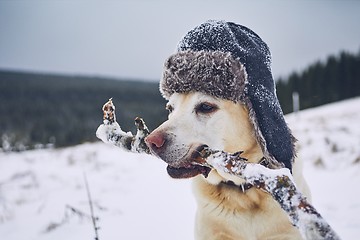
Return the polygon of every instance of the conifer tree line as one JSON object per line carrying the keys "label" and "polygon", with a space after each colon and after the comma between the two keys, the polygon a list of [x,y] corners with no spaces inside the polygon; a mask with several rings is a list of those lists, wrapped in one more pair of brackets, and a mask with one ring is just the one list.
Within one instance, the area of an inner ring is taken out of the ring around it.
{"label": "conifer tree line", "polygon": [[[98,141],[95,135],[96,129],[102,121],[102,114],[101,107],[112,96],[115,105],[118,119],[125,131],[135,131],[134,118],[138,116],[145,118],[151,131],[166,119],[165,100],[160,96],[158,82],[147,82],[109,79],[97,77],[71,76],[5,71],[0,69],[0,151],[15,151],[47,146],[62,147],[88,142]],[[300,109],[308,108],[353,97],[360,96],[360,51],[356,54],[343,52],[336,56],[331,56],[324,62],[316,62],[300,73],[293,73],[287,78],[277,79],[277,94],[284,113],[292,112],[292,93],[296,91],[300,96]]]}
{"label": "conifer tree line", "polygon": [[140,116],[149,119],[148,124],[153,129],[166,119],[167,115],[165,108],[165,102],[159,93],[158,82],[150,82],[132,81],[76,76],[67,76],[31,73],[24,73],[4,71],[0,71],[0,151],[15,151],[47,146],[63,147],[88,142],[98,141],[95,134],[97,128],[102,122],[102,105],[111,97],[117,107],[118,121],[122,123],[125,131],[135,131],[134,118]]}
{"label": "conifer tree line", "polygon": [[311,65],[303,71],[299,73],[294,72],[289,77],[277,80],[277,94],[284,113],[288,113],[292,112],[292,93],[297,92],[300,97],[300,109],[304,109],[319,106],[324,104],[360,96],[360,51],[356,54],[342,52],[338,55],[328,57],[326,61],[323,62],[319,61]]}

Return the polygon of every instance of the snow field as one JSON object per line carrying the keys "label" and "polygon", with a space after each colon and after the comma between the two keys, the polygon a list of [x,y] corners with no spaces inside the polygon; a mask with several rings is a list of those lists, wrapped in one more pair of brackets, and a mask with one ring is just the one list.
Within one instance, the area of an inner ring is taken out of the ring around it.
{"label": "snow field", "polygon": [[[86,174],[94,204],[95,215],[99,218],[99,240],[122,239],[193,239],[193,229],[196,206],[192,193],[190,180],[174,180],[167,175],[165,162],[150,156],[128,153],[114,147],[99,142],[61,149],[36,150],[17,153],[0,153],[0,239],[15,240],[31,240],[94,239],[94,232],[89,215],[90,213],[84,179]],[[343,239],[355,239],[360,233],[360,191],[357,185],[360,180],[360,98],[341,102],[303,111],[285,117],[298,141],[299,156],[304,162],[304,174],[312,192],[313,203],[316,208]]]}

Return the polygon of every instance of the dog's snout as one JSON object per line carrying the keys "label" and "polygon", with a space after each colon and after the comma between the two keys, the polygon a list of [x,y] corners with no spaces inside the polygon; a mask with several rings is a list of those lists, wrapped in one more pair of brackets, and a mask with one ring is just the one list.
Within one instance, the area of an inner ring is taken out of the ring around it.
{"label": "dog's snout", "polygon": [[166,139],[165,140],[165,135],[160,132],[153,132],[145,138],[145,141],[149,148],[150,148],[156,153],[164,146]]}

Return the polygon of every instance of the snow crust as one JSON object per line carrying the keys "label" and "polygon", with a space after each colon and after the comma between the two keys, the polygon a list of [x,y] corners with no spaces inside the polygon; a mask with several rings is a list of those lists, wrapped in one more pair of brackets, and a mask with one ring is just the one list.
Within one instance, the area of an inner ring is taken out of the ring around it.
{"label": "snow crust", "polygon": [[[95,215],[100,218],[99,223],[99,239],[194,239],[193,230],[196,206],[191,189],[191,180],[173,180],[166,174],[166,164],[158,159],[145,154],[134,154],[100,142],[61,149],[34,150],[17,153],[0,153],[0,238],[8,240],[33,240],[94,239],[94,232],[90,218],[72,212],[70,206],[86,214],[90,213],[83,175],[86,173],[94,205]],[[360,234],[360,189],[357,185],[360,181],[360,135],[360,98],[346,101],[300,112],[286,117],[291,129],[298,140],[299,149],[298,156],[304,160],[304,174],[312,192],[313,205],[339,235],[343,239],[356,239]]]}
{"label": "snow crust", "polygon": [[309,185],[312,196],[312,204],[335,231],[341,239],[357,239],[360,233],[360,189],[357,185],[360,181],[360,130],[359,126],[360,120],[360,97],[322,106],[317,108],[301,111],[296,114],[290,114],[285,116],[290,128],[297,139],[298,157],[302,159],[304,169],[303,173]]}
{"label": "snow crust", "polygon": [[[100,142],[92,144],[84,144],[79,146],[57,150],[37,150],[18,153],[0,153],[0,239],[15,240],[21,240],[94,239],[94,232],[90,218],[78,216],[70,211],[69,206],[90,215],[83,174],[86,173],[94,205],[95,214],[99,219],[99,239],[192,239],[195,214],[195,203],[191,190],[191,184],[189,180],[174,180],[167,175],[165,163],[149,155],[129,153],[118,148]],[[48,228],[61,224],[49,231]]]}

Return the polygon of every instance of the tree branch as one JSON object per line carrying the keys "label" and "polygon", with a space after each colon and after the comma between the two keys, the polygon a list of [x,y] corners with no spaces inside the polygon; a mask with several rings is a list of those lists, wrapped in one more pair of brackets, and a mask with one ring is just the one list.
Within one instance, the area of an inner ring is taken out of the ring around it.
{"label": "tree branch", "polygon": [[335,240],[340,239],[331,227],[322,217],[317,211],[297,189],[290,172],[288,168],[276,169],[270,169],[259,164],[250,163],[245,159],[241,157],[241,152],[231,154],[221,151],[215,151],[205,147],[200,153],[200,161],[211,167],[216,169],[218,172],[222,172],[243,178],[247,182],[268,193],[279,203],[281,207],[287,214],[292,224],[299,229],[304,239],[318,239]]}
{"label": "tree branch", "polygon": [[137,117],[135,120],[135,124],[137,129],[137,132],[135,136],[130,132],[124,132],[116,121],[115,107],[110,97],[109,101],[104,104],[102,109],[103,111],[103,123],[98,128],[96,132],[96,136],[104,142],[121,148],[128,151],[139,153],[146,153],[150,154],[150,150],[145,143],[144,139],[150,133],[145,123],[142,119]]}

